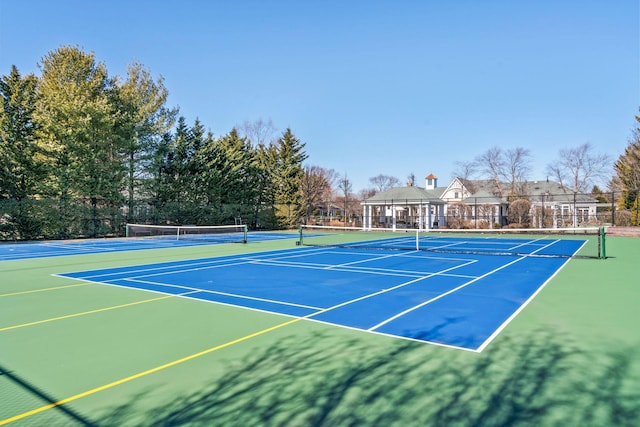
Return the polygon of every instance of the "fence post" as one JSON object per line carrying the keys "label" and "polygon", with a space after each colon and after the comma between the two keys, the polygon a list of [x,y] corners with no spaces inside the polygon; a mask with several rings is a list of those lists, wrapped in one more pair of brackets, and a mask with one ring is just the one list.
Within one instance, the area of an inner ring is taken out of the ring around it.
{"label": "fence post", "polygon": [[615,193],[613,190],[611,193],[611,208],[612,212],[611,217],[611,225],[614,226],[615,226]]}

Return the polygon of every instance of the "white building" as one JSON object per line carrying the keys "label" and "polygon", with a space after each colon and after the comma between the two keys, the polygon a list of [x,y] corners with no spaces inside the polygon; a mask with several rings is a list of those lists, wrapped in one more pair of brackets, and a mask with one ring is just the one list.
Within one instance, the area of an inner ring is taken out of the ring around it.
{"label": "white building", "polygon": [[558,183],[551,181],[530,181],[520,184],[517,192],[509,190],[506,184],[488,180],[467,180],[460,178],[454,178],[447,187],[437,187],[437,176],[430,174],[425,179],[425,187],[411,186],[390,188],[363,201],[363,225],[364,229],[375,228],[410,228],[429,229],[441,226],[453,228],[489,228],[506,226],[508,222],[509,207],[515,200],[522,199],[527,200],[527,223],[533,227],[562,227],[579,226],[596,218],[597,200],[590,196],[570,191]]}

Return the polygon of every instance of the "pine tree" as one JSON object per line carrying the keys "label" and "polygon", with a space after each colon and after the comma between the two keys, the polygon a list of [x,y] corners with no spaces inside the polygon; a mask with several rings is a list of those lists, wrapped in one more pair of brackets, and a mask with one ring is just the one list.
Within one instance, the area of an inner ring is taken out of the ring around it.
{"label": "pine tree", "polygon": [[305,208],[302,199],[301,189],[304,172],[302,164],[308,157],[304,150],[305,144],[295,137],[289,127],[283,134],[276,144],[276,167],[274,171],[275,197],[275,201],[276,213],[281,225],[286,228],[294,228],[300,224],[304,215]]}
{"label": "pine tree", "polygon": [[626,195],[623,199],[623,208],[630,209],[636,201],[638,190],[640,190],[640,117],[636,117],[636,128],[633,133],[628,145],[623,153],[614,164],[614,168],[616,172],[616,181],[620,183],[623,191]]}
{"label": "pine tree", "polygon": [[155,81],[148,70],[139,63],[135,62],[128,66],[126,80],[115,88],[116,102],[118,106],[119,115],[118,130],[126,144],[125,148],[127,165],[127,196],[129,212],[133,211],[134,199],[144,191],[142,187],[142,176],[154,173],[153,158],[154,149],[160,141],[165,133],[169,131],[174,122],[177,109],[169,109],[165,106],[168,95],[168,91],[164,86],[162,77]]}
{"label": "pine tree", "polygon": [[39,160],[35,136],[36,124],[33,117],[36,97],[38,80],[34,75],[21,76],[17,68],[13,66],[8,76],[3,76],[0,80],[0,94],[2,101],[0,112],[0,200],[9,199],[4,205],[3,213],[6,213],[0,234],[27,239],[40,237],[42,226],[32,198],[37,192],[37,188],[43,178],[43,169]]}
{"label": "pine tree", "polygon": [[10,73],[0,79],[0,94],[2,101],[2,108],[0,112],[0,199],[5,198],[21,200],[34,195],[35,188],[42,178],[41,168],[36,159],[37,155],[37,146],[35,142],[35,123],[33,118],[38,80],[34,75],[22,77],[16,67],[12,66]]}
{"label": "pine tree", "polygon": [[47,192],[60,200],[60,236],[64,237],[70,233],[71,224],[81,224],[89,218],[77,218],[78,211],[72,208],[72,199],[88,200],[91,207],[91,227],[84,232],[95,236],[99,225],[98,205],[107,204],[120,207],[126,172],[123,156],[125,141],[117,131],[119,113],[114,102],[113,84],[104,65],[96,62],[94,55],[85,53],[74,47],[62,47],[44,56],[41,65],[42,75],[35,117],[39,125],[39,146],[46,155],[49,177]]}

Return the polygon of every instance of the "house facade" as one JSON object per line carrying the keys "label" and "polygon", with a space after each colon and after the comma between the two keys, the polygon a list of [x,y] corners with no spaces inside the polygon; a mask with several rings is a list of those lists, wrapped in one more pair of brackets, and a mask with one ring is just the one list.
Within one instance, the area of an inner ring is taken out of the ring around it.
{"label": "house facade", "polygon": [[514,223],[538,228],[577,227],[596,220],[597,200],[589,196],[570,191],[558,183],[551,181],[529,181],[520,184],[517,191],[509,188],[503,183],[487,180],[470,180],[455,178],[445,187],[438,187],[436,175],[430,174],[425,179],[425,187],[411,186],[390,188],[363,201],[363,228],[415,228],[427,230],[440,227],[459,228],[500,228]]}
{"label": "house facade", "polygon": [[569,190],[558,182],[548,181],[536,181],[528,182],[526,190],[532,205],[532,222],[534,227],[544,228],[577,227],[585,224],[598,223],[597,214],[598,200],[589,195],[582,194]]}
{"label": "house facade", "polygon": [[363,229],[380,228],[407,228],[430,229],[444,223],[446,202],[441,197],[443,188],[437,188],[437,177],[430,175],[431,179],[427,176],[425,188],[411,185],[392,188],[377,194],[361,202],[363,209]]}

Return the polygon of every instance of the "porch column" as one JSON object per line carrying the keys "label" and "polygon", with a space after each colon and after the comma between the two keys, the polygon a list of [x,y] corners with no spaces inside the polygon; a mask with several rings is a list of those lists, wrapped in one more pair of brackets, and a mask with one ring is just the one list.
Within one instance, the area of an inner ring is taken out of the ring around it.
{"label": "porch column", "polygon": [[395,231],[396,229],[396,215],[395,204],[393,200],[392,201],[392,206],[391,204],[392,210],[391,208],[392,218],[392,230]]}
{"label": "porch column", "polygon": [[363,218],[364,218],[365,229],[371,229],[372,227],[372,213],[373,207],[365,204],[364,209],[364,214]]}
{"label": "porch column", "polygon": [[368,228],[368,223],[367,225],[368,220],[367,215],[367,206],[365,205],[363,205],[363,212],[362,216],[363,220],[363,229],[367,230],[366,229]]}

